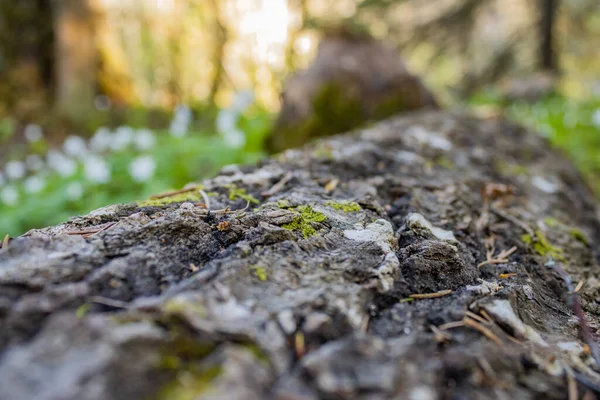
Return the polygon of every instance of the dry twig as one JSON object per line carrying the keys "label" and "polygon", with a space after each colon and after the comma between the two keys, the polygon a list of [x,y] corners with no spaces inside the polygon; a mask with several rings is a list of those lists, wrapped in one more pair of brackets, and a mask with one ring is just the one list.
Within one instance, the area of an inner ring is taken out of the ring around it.
{"label": "dry twig", "polygon": [[7,234],[4,239],[2,243],[2,248],[7,248],[10,240],[10,238],[9,234]]}
{"label": "dry twig", "polygon": [[494,256],[493,253],[494,249],[488,250],[486,256],[487,259],[479,264],[478,267],[479,268],[485,265],[492,264],[501,264],[509,262],[508,257],[516,251],[518,247],[514,246],[508,250],[504,250]]}
{"label": "dry twig", "polygon": [[157,194],[150,196],[150,199],[161,199],[171,197],[180,194],[191,192],[195,190],[198,186],[199,185],[195,185],[188,188],[166,192],[166,193]]}
{"label": "dry twig", "polygon": [[271,196],[277,193],[283,189],[287,183],[291,180],[293,176],[292,172],[288,172],[281,180],[276,183],[268,190],[262,193],[261,192],[262,196],[267,197]]}
{"label": "dry twig", "polygon": [[412,294],[408,297],[410,298],[415,299],[426,299],[442,297],[450,294],[454,292],[451,290],[442,290],[444,291],[439,291],[434,293],[416,294]]}
{"label": "dry twig", "polygon": [[129,303],[122,301],[103,297],[99,296],[93,296],[90,300],[94,303],[100,304],[116,308],[119,308],[126,309],[130,307]]}
{"label": "dry twig", "polygon": [[503,344],[501,340],[489,329],[480,324],[474,320],[467,317],[463,319],[464,325],[472,328],[479,331],[482,334],[491,340],[495,343],[499,345]]}
{"label": "dry twig", "polygon": [[295,348],[295,350],[297,358],[301,358],[305,355],[306,351],[305,344],[305,338],[304,333],[300,331],[296,333],[294,342]]}
{"label": "dry twig", "polygon": [[110,223],[104,224],[101,228],[97,226],[86,229],[75,231],[71,231],[65,233],[68,235],[80,235],[85,239],[90,237],[94,235],[107,230],[117,224],[115,223],[117,222],[112,222]]}

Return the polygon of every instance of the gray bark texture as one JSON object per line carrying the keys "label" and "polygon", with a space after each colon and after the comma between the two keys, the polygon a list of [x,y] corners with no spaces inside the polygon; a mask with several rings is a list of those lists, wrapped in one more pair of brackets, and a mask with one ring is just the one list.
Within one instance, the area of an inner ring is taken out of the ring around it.
{"label": "gray bark texture", "polygon": [[[217,177],[201,183],[210,201],[210,215],[202,205],[174,200],[109,206],[57,226],[30,232],[12,240],[0,250],[0,400],[39,399],[266,399],[289,400],[332,399],[594,399],[600,386],[600,369],[594,358],[597,351],[593,339],[600,324],[598,249],[600,230],[594,197],[570,162],[548,145],[545,139],[507,121],[433,111],[393,118],[361,131],[325,139],[298,150],[290,150],[255,166],[225,168]],[[581,305],[587,324],[574,312]]]}

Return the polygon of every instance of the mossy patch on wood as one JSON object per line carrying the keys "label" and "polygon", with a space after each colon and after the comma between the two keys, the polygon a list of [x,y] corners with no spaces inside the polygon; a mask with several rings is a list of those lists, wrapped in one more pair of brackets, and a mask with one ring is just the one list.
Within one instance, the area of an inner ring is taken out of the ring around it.
{"label": "mossy patch on wood", "polygon": [[267,279],[267,273],[265,268],[257,265],[251,267],[253,271],[253,274],[261,281],[266,281]]}
{"label": "mossy patch on wood", "polygon": [[326,221],[327,217],[323,214],[319,212],[314,211],[312,207],[308,205],[298,206],[293,210],[298,213],[298,217],[297,217],[290,223],[282,225],[282,228],[289,229],[294,231],[298,231],[302,232],[303,237],[307,238],[313,235],[317,232],[313,224],[316,223],[321,223]]}
{"label": "mossy patch on wood", "polygon": [[154,398],[157,400],[193,400],[198,398],[210,388],[212,381],[222,373],[222,367],[218,365],[203,368],[195,364],[182,361],[179,357],[169,356],[164,359],[163,367],[170,369],[177,369],[176,377],[170,382],[161,388]]}
{"label": "mossy patch on wood", "polygon": [[150,198],[146,200],[137,202],[138,207],[159,207],[167,205],[172,203],[191,202],[199,202],[203,200],[202,197],[198,191],[194,190],[189,192],[176,194],[171,196],[164,197],[158,198]]}
{"label": "mossy patch on wood", "polygon": [[544,256],[550,256],[555,259],[562,261],[566,261],[564,255],[564,251],[560,248],[553,245],[549,242],[541,230],[536,230],[534,238],[529,234],[524,234],[522,237],[522,241],[527,244],[533,247],[533,248],[539,255]]}
{"label": "mossy patch on wood", "polygon": [[359,204],[355,202],[345,201],[328,201],[325,203],[327,207],[328,206],[340,211],[347,212],[352,212],[361,211],[362,209]]}
{"label": "mossy patch on wood", "polygon": [[228,198],[231,200],[242,199],[250,203],[255,204],[260,204],[259,200],[252,195],[247,193],[246,189],[237,187],[237,186],[232,184],[226,186],[228,190]]}

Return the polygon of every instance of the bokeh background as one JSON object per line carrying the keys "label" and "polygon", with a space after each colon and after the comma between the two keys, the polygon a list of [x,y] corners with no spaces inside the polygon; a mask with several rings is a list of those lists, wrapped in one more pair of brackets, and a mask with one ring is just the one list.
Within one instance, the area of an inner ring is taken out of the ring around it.
{"label": "bokeh background", "polygon": [[310,65],[324,32],[339,25],[366,32],[393,45],[400,52],[413,72],[422,77],[447,109],[468,109],[483,116],[503,113],[545,135],[575,161],[594,189],[600,192],[600,2],[594,0],[26,0],[0,2],[0,235],[19,235],[30,229],[56,223],[111,203],[142,200],[150,194],[178,188],[213,174],[226,164],[254,162],[264,156],[263,141],[277,112],[284,78]]}

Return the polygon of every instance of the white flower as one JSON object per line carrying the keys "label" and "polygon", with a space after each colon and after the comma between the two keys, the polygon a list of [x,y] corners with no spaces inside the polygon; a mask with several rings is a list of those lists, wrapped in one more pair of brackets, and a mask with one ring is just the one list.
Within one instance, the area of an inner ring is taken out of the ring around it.
{"label": "white flower", "polygon": [[66,196],[69,200],[74,201],[75,201],[81,198],[83,194],[83,187],[81,183],[77,182],[72,182],[67,186],[66,191]]}
{"label": "white flower", "polygon": [[132,127],[126,126],[121,126],[116,130],[112,136],[112,140],[111,141],[110,146],[113,151],[120,151],[126,149],[130,145],[132,141],[134,136],[134,131]]}
{"label": "white flower", "polygon": [[111,177],[111,172],[109,167],[107,163],[102,158],[92,155],[87,157],[84,161],[84,171],[87,179],[95,183],[106,183],[110,181]]}
{"label": "white flower", "polygon": [[241,113],[247,109],[251,105],[254,100],[254,93],[250,90],[243,90],[245,91],[238,92],[235,96],[230,108],[237,113]]}
{"label": "white flower", "polygon": [[30,142],[36,142],[42,139],[43,137],[43,133],[42,129],[39,125],[35,124],[29,124],[25,127],[24,131],[24,135],[27,141]]}
{"label": "white flower", "polygon": [[238,149],[243,147],[246,142],[246,138],[244,132],[238,129],[234,129],[223,134],[224,141],[226,146],[230,148]]}
{"label": "white flower", "polygon": [[64,141],[63,146],[63,152],[72,157],[78,158],[84,157],[88,151],[87,147],[86,142],[82,137],[71,135]]}
{"label": "white flower", "polygon": [[237,120],[239,116],[234,110],[228,109],[223,109],[217,114],[216,125],[218,131],[222,136],[227,147],[232,148],[240,148],[244,146],[246,142],[246,138],[244,132],[237,128]]}
{"label": "white flower", "polygon": [[216,126],[219,133],[224,133],[236,129],[238,115],[234,112],[228,109],[223,109],[219,111],[216,120]]}
{"label": "white flower", "polygon": [[26,174],[26,168],[24,163],[19,161],[9,161],[5,167],[5,171],[6,177],[10,180],[18,180],[23,178]]}
{"label": "white flower", "polygon": [[137,182],[144,182],[152,178],[154,174],[156,168],[156,164],[153,158],[149,156],[140,156],[130,163],[129,172],[132,178]]}
{"label": "white flower", "polygon": [[24,188],[26,192],[31,194],[35,194],[40,192],[45,188],[46,184],[45,180],[41,177],[36,175],[35,175],[28,177],[24,182]]}
{"label": "white flower", "polygon": [[600,108],[599,108],[595,110],[592,115],[592,122],[595,127],[600,128]]}
{"label": "white flower", "polygon": [[111,148],[112,135],[109,129],[105,128],[106,127],[102,127],[97,130],[93,136],[90,141],[90,149],[95,152],[103,152]]}
{"label": "white flower", "polygon": [[192,120],[192,113],[188,106],[183,105],[179,105],[175,110],[173,119],[171,122],[169,130],[172,136],[177,137],[182,137],[186,135],[188,131],[190,124]]}
{"label": "white flower", "polygon": [[0,190],[0,200],[5,204],[9,206],[16,206],[19,200],[19,194],[17,190],[13,185],[5,187],[1,192]]}
{"label": "white flower", "polygon": [[141,129],[137,131],[135,139],[135,144],[138,150],[145,151],[149,150],[154,147],[156,143],[156,139],[152,131],[148,129]]}
{"label": "white flower", "polygon": [[42,158],[40,156],[36,155],[30,155],[25,158],[25,163],[27,167],[30,171],[37,171],[41,170],[44,166],[44,162]]}
{"label": "white flower", "polygon": [[68,177],[73,175],[77,170],[77,163],[72,159],[66,156],[62,153],[58,151],[54,150],[50,150],[47,155],[47,162],[50,167],[63,177]]}

